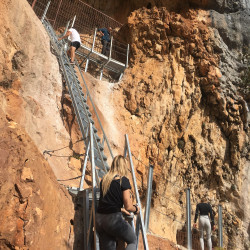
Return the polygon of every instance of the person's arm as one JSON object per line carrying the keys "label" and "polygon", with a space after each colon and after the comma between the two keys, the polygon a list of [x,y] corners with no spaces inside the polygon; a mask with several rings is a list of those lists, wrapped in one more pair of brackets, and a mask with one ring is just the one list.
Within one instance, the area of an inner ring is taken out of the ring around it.
{"label": "person's arm", "polygon": [[209,212],[211,221],[211,225],[213,230],[215,229],[214,218],[214,217],[211,205],[209,203]]}
{"label": "person's arm", "polygon": [[98,30],[97,28],[97,33],[98,31],[100,35],[103,36],[104,36],[103,29],[104,28],[99,28]]}
{"label": "person's arm", "polygon": [[130,212],[128,212],[125,208],[121,208],[121,211],[122,213],[130,216]]}
{"label": "person's arm", "polygon": [[194,221],[194,225],[193,225],[195,229],[197,227],[196,222],[198,217],[199,211],[198,205],[197,204],[196,208]]}
{"label": "person's arm", "polygon": [[58,39],[59,41],[63,39],[68,37],[72,32],[71,31],[67,31],[67,33],[62,37],[61,37]]}
{"label": "person's arm", "polygon": [[128,190],[123,191],[123,201],[125,209],[128,211],[136,213],[139,213],[140,208],[136,205],[134,204],[133,206],[132,201],[130,195],[130,189],[126,189]]}

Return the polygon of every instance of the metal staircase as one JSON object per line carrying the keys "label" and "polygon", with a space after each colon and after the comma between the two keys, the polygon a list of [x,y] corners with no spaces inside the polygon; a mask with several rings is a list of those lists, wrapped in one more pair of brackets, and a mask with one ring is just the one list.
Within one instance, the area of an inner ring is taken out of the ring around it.
{"label": "metal staircase", "polygon": [[[86,147],[86,154],[88,154],[89,148],[89,139],[88,134],[89,124],[92,123],[94,146],[94,151],[95,155],[94,159],[96,167],[96,179],[102,178],[109,168],[107,161],[107,158],[104,153],[104,148],[105,142],[108,146],[108,151],[113,159],[113,155],[109,143],[102,127],[100,123],[100,120],[88,91],[88,89],[80,68],[77,61],[75,67],[77,67],[82,80],[85,86],[86,94],[84,94],[78,77],[77,72],[74,67],[70,64],[66,51],[65,51],[63,42],[59,41],[55,33],[53,28],[48,21],[44,18],[43,24],[47,31],[50,37],[53,49],[55,50],[67,85],[67,87],[71,97],[73,106],[84,142]],[[102,139],[98,136],[96,127],[90,111],[89,102],[91,106],[92,104],[92,109],[94,109],[97,118],[99,122],[99,127],[101,127],[103,137]],[[85,173],[87,160],[84,168],[83,179]]]}

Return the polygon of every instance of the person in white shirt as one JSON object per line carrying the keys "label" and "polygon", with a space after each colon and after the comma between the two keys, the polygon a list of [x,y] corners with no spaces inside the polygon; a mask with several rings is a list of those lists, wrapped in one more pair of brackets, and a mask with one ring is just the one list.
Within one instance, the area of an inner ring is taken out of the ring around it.
{"label": "person in white shirt", "polygon": [[70,48],[67,52],[68,55],[71,59],[70,63],[73,64],[74,64],[75,55],[75,51],[80,47],[81,43],[80,35],[79,34],[74,28],[70,28],[64,36],[58,39],[59,41],[70,36],[71,44],[70,43]]}

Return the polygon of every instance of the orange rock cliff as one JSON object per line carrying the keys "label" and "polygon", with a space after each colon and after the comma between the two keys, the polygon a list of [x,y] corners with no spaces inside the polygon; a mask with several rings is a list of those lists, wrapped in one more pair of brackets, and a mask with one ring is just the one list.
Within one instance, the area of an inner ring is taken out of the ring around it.
{"label": "orange rock cliff", "polygon": [[[214,209],[221,203],[223,210],[223,236],[225,249],[249,249],[250,192],[249,155],[249,45],[250,39],[248,29],[250,4],[246,1],[236,1],[228,0],[223,4],[216,0],[199,1],[195,0],[185,1],[115,1],[94,1],[88,0],[89,4],[126,23],[118,32],[131,47],[129,65],[121,82],[113,83],[97,80],[88,73],[84,74],[112,147],[115,153],[122,153],[124,145],[124,134],[128,134],[134,158],[139,191],[144,205],[149,162],[154,165],[153,191],[149,229],[150,233],[160,238],[149,238],[150,249],[177,249],[173,246],[178,243],[177,233],[185,229],[185,187],[191,188],[192,221],[196,204],[202,197],[207,196]],[[64,87],[57,60],[51,51],[49,38],[43,26],[26,0],[5,0],[0,2],[0,101],[1,105],[0,112],[0,210],[2,215],[0,221],[0,249],[81,249],[82,226],[77,219],[77,210],[72,199],[64,185],[78,186],[80,180],[60,181],[81,175],[84,147],[68,93]],[[218,241],[216,230],[213,241]],[[90,184],[90,175],[85,178]]]}

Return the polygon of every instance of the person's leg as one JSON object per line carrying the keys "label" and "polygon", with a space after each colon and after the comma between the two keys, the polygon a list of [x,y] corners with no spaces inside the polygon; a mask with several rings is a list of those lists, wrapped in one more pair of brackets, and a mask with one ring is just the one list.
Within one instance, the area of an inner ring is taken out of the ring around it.
{"label": "person's leg", "polygon": [[212,246],[211,233],[211,226],[209,218],[207,216],[205,223],[206,236],[207,238],[208,250],[212,250]]}
{"label": "person's leg", "polygon": [[200,241],[201,250],[204,250],[204,231],[203,233],[204,227],[204,220],[202,216],[200,216],[199,221],[199,227]]}
{"label": "person's leg", "polygon": [[106,40],[102,40],[103,47],[102,48],[102,52],[101,52],[104,56],[106,54],[107,46],[108,42]]}
{"label": "person's leg", "polygon": [[109,214],[101,215],[97,214],[97,228],[100,232],[100,229],[110,236],[111,238],[116,239],[120,239],[126,242],[127,246],[126,250],[136,250],[136,237],[134,232],[132,228],[123,218],[121,213],[112,213],[114,214]]}
{"label": "person's leg", "polygon": [[67,52],[68,57],[70,58],[70,49],[68,49]]}
{"label": "person's leg", "polygon": [[109,56],[110,44],[111,43],[107,42],[106,47],[105,54],[104,55],[108,57]]}
{"label": "person's leg", "polygon": [[112,250],[116,250],[116,239],[113,237],[109,235],[105,232],[105,228],[106,224],[105,215],[96,213],[96,226],[99,237],[100,246],[100,250],[105,250],[109,249]]}
{"label": "person's leg", "polygon": [[127,244],[126,250],[136,250],[136,244],[137,242],[135,233],[133,229],[128,222],[126,222],[123,218],[121,213],[119,213],[116,218],[117,227],[116,228],[114,233],[116,237],[117,238],[126,242]]}
{"label": "person's leg", "polygon": [[116,241],[115,239],[104,232],[103,232],[99,234],[100,250],[116,250]]}
{"label": "person's leg", "polygon": [[75,56],[75,52],[76,48],[73,46],[70,47],[70,52],[71,62],[74,62]]}

